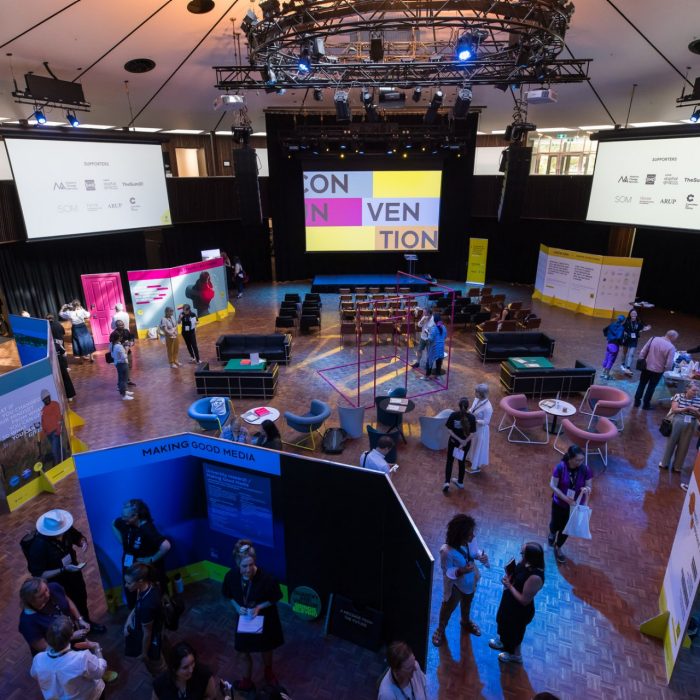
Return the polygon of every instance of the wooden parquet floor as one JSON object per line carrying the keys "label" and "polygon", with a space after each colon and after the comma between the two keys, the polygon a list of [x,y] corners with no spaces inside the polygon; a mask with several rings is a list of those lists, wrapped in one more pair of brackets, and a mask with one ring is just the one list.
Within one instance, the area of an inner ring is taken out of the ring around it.
{"label": "wooden parquet floor", "polygon": [[[546,585],[537,599],[537,613],[525,636],[523,667],[503,667],[486,643],[496,632],[495,615],[501,593],[500,569],[528,538],[546,542],[550,497],[548,479],[558,456],[551,446],[510,445],[495,429],[500,419],[498,363],[481,364],[474,353],[472,334],[456,330],[448,391],[419,398],[417,408],[409,417],[408,444],[399,448],[400,470],[393,481],[435,557],[447,522],[456,512],[468,512],[477,519],[479,544],[489,553],[493,568],[485,570],[474,601],[473,615],[484,634],[479,638],[460,635],[456,615],[449,625],[446,644],[438,650],[430,646],[427,671],[431,699],[450,700],[469,698],[527,699],[545,689],[563,698],[700,698],[698,648],[682,651],[671,685],[666,685],[660,644],[639,634],[638,623],[657,612],[658,595],[683,498],[678,477],[656,468],[664,445],[657,429],[663,412],[627,409],[624,433],[611,446],[609,467],[603,474],[596,459],[591,542],[571,540],[565,548],[570,561],[557,567],[551,550],[546,553]],[[97,448],[195,429],[185,410],[195,397],[192,364],[173,371],[166,363],[165,348],[156,341],[141,341],[135,349],[135,402],[118,401],[115,372],[100,356],[95,364],[70,363],[77,394],[73,407],[87,422],[78,434],[90,447]],[[278,655],[278,675],[297,700],[369,700],[376,697],[376,681],[385,666],[382,657],[322,635],[321,624],[302,624],[283,609],[286,643]],[[43,495],[13,513],[0,516],[0,556],[4,573],[0,580],[0,698],[7,700],[30,700],[41,697],[28,672],[31,657],[17,630],[17,589],[27,570],[17,541],[41,513],[57,505],[71,510],[79,527],[89,532],[77,482],[74,475],[58,484],[58,495]],[[466,490],[442,495],[444,453],[431,452],[420,444],[418,418],[452,406],[483,379],[490,383],[495,412],[492,424],[490,469],[468,478]],[[316,374],[316,369],[352,361],[356,351],[351,343],[340,349],[336,295],[324,295],[323,327],[319,335],[295,336],[292,365],[281,368],[278,394],[270,404],[282,410],[305,410],[311,398],[323,398],[335,406],[343,400]],[[201,649],[203,660],[223,676],[234,679],[241,670],[233,654],[230,617],[215,584],[199,584],[190,593],[194,601],[177,636],[191,639]],[[285,292],[308,292],[309,282],[254,286],[236,303],[237,315],[197,330],[202,359],[214,359],[214,340],[223,332],[272,332],[277,307]],[[543,318],[543,330],[556,338],[555,365],[570,366],[578,358],[600,366],[603,354],[602,321],[536,303],[531,304]],[[86,570],[93,615],[110,626],[102,641],[111,663],[122,675],[107,696],[113,700],[148,700],[151,681],[141,666],[121,657],[120,616],[107,614],[91,549]],[[645,317],[659,335],[672,326],[680,332],[679,348],[700,343],[699,319],[656,309]],[[0,372],[17,364],[11,342],[0,345]],[[352,441],[337,461],[356,463],[366,441]],[[530,299],[528,287],[496,287],[511,299]],[[436,574],[431,619],[435,627],[443,584]],[[635,383],[620,379],[614,383],[630,393]],[[259,402],[241,401],[236,403],[239,413]],[[386,388],[399,383],[389,372]],[[362,358],[371,357],[371,346],[365,347]],[[693,443],[687,460],[697,454]],[[330,425],[339,424],[335,412]]]}

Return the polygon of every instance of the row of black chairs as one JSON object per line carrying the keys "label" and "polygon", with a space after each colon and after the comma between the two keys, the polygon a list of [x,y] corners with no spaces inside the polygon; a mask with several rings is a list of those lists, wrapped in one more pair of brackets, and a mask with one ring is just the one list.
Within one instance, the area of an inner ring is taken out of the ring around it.
{"label": "row of black chairs", "polygon": [[321,326],[321,301],[320,294],[306,293],[303,303],[299,294],[287,293],[280,305],[280,310],[275,322],[275,330],[281,329],[293,332],[298,328],[301,332],[309,332],[316,329],[320,332]]}

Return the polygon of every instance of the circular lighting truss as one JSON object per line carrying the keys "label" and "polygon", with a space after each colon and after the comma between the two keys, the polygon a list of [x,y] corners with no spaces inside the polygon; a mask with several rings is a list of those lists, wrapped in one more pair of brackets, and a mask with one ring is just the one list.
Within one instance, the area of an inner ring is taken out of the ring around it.
{"label": "circular lighting truss", "polygon": [[249,9],[241,25],[248,42],[249,65],[215,67],[218,88],[222,90],[277,89],[372,86],[412,88],[423,86],[456,86],[488,84],[502,87],[587,81],[589,59],[560,59],[567,30],[574,11],[573,3],[566,0],[450,0],[440,3],[421,0],[260,0],[258,14]]}

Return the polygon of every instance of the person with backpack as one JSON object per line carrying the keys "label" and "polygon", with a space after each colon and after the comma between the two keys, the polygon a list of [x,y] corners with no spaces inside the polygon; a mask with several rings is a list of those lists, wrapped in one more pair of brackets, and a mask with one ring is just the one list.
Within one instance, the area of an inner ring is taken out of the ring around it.
{"label": "person with backpack", "polygon": [[60,585],[65,591],[89,626],[93,633],[99,634],[107,631],[105,626],[92,621],[89,613],[87,591],[82,572],[85,563],[77,563],[76,548],[80,548],[83,553],[87,551],[88,542],[84,535],[73,526],[73,517],[67,510],[55,509],[42,514],[36,521],[36,530],[23,538],[21,545],[26,557],[29,571],[34,577],[40,577]]}
{"label": "person with backpack", "polygon": [[[442,489],[443,493],[447,495],[452,481],[460,489],[464,489],[465,459],[471,445],[471,436],[476,430],[476,417],[469,411],[470,403],[468,398],[464,397],[459,400],[459,410],[451,413],[446,422],[446,427],[449,433],[446,463],[445,468],[445,477]],[[458,478],[452,478],[453,468],[453,461],[456,456],[458,463]]]}
{"label": "person with backpack", "polygon": [[372,450],[363,452],[360,458],[360,467],[381,472],[390,475],[399,469],[399,464],[390,465],[385,458],[395,447],[394,440],[385,434],[378,439],[376,447]]}
{"label": "person with backpack", "polygon": [[602,365],[603,369],[601,377],[608,380],[612,378],[610,373],[617,357],[624,334],[625,319],[625,315],[619,315],[615,321],[604,328],[603,333],[607,340],[605,357]]}
{"label": "person with backpack", "polygon": [[645,325],[638,315],[636,310],[632,309],[625,320],[622,341],[621,345],[623,350],[621,366],[621,370],[629,376],[633,376],[633,366],[635,354],[640,336],[643,331],[647,331],[651,329],[651,325]]}

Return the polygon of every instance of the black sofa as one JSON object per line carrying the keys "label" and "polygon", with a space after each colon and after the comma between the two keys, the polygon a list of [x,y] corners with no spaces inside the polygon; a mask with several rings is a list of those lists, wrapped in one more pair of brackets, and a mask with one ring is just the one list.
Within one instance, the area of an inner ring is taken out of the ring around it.
{"label": "black sofa", "polygon": [[276,391],[279,372],[279,367],[277,363],[269,363],[264,371],[226,371],[223,367],[211,369],[209,363],[203,362],[197,365],[194,375],[197,394],[208,396],[224,396],[240,399],[252,398],[269,399],[273,398]]}
{"label": "black sofa", "polygon": [[513,368],[507,361],[501,362],[500,373],[500,382],[505,394],[524,394],[528,396],[554,395],[559,393],[563,396],[576,393],[584,393],[595,382],[596,368],[578,360],[573,368]]}
{"label": "black sofa", "polygon": [[503,360],[509,357],[552,357],[555,341],[544,333],[522,332],[488,332],[478,331],[475,336],[475,349],[482,361],[495,360]]}
{"label": "black sofa", "polygon": [[251,353],[258,353],[261,358],[271,362],[287,364],[291,361],[292,341],[292,335],[276,333],[267,335],[221,335],[216,342],[216,356],[219,361],[225,362],[231,359],[247,358]]}

